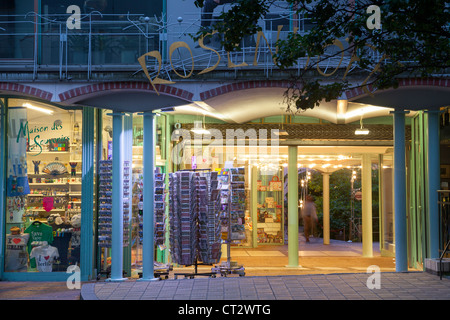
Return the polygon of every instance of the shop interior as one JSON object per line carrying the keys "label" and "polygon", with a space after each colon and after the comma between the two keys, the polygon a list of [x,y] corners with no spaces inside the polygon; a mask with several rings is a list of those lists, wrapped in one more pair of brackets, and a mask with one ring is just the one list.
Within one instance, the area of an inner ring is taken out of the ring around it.
{"label": "shop interior", "polygon": [[[21,257],[29,249],[28,256],[34,247],[55,247],[59,256],[54,255],[50,271],[65,271],[68,265],[79,264],[81,209],[82,110],[68,110],[19,99],[8,99],[9,115],[9,151],[8,176],[9,190],[22,193],[7,195],[7,249],[12,253],[13,243],[8,243],[23,235],[31,235],[29,227],[49,226],[49,234],[31,242],[24,238],[14,248],[22,250]],[[238,168],[243,180],[243,216],[238,219],[230,243],[221,245],[221,261],[233,256],[238,257],[246,249],[267,251],[268,247],[281,251],[287,246],[287,189],[288,153],[286,146],[266,147],[262,151],[257,148],[235,146],[212,149],[207,145],[194,146],[187,155],[188,161],[173,166],[170,162],[170,146],[176,146],[176,141],[167,142],[167,118],[164,114],[155,117],[156,125],[156,173],[162,176],[161,185],[165,190],[161,195],[167,205],[169,198],[169,173],[179,171],[197,171],[216,172],[219,178],[232,173],[231,168]],[[331,213],[331,231],[333,240],[361,242],[360,176],[361,153],[372,154],[373,181],[378,190],[386,190],[381,194],[372,194],[377,204],[373,213],[375,230],[374,241],[380,242],[380,250],[386,254],[392,253],[393,236],[391,186],[392,150],[388,147],[299,146],[297,159],[299,200],[298,206],[300,212],[308,194],[313,195],[318,211],[318,221],[311,234],[317,241],[321,241],[322,231],[321,215],[323,174],[330,174],[333,187],[346,195],[339,209]],[[132,122],[132,150],[129,158],[129,207],[124,212],[124,257],[129,262],[124,264],[127,276],[138,277],[142,264],[142,211],[143,189],[142,183],[143,127],[142,115],[127,115]],[[109,193],[110,181],[105,173],[112,156],[112,118],[109,110],[101,110],[99,117],[98,173],[96,182],[98,195],[94,225],[98,274],[107,277],[111,262],[110,238],[111,232],[111,220],[101,212],[109,210],[108,204],[102,201],[102,192]],[[162,224],[155,231],[155,264],[163,266],[171,262],[169,208],[164,207],[165,217]],[[5,271],[41,271],[25,259],[15,266],[8,266]],[[221,226],[221,239],[227,239],[228,228]],[[303,221],[299,218],[299,233],[303,232]],[[332,191],[330,195],[331,199],[341,196]],[[29,190],[20,190],[27,185]],[[43,251],[42,256],[50,251]]]}
{"label": "shop interior", "polygon": [[82,179],[82,110],[65,110],[49,105],[22,99],[8,99],[8,144],[7,163],[6,234],[5,272],[39,272],[66,271],[69,265],[80,265],[80,236],[82,195],[81,191]]}

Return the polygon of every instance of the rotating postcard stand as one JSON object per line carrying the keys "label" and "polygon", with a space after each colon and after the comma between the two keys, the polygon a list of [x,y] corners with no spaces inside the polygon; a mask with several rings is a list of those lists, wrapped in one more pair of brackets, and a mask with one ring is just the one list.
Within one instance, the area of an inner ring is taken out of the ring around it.
{"label": "rotating postcard stand", "polygon": [[[159,168],[155,168],[154,181],[155,185],[154,192],[154,243],[155,247],[154,268],[154,274],[155,278],[164,279],[168,279],[169,273],[173,268],[170,263],[166,263],[158,262],[156,256],[156,249],[159,247],[165,247],[165,235],[166,223],[165,210],[166,206],[165,173],[161,173]],[[133,265],[137,270],[138,277],[142,279],[142,261],[143,225],[143,182],[141,174],[137,173],[133,178],[134,181],[133,194],[136,197],[133,209],[137,232],[133,241],[136,251],[135,260]]]}
{"label": "rotating postcard stand", "polygon": [[230,175],[222,175],[221,200],[221,215],[227,228],[227,236],[226,240],[227,248],[227,261],[215,266],[211,271],[218,273],[225,277],[229,274],[237,274],[240,276],[245,276],[245,268],[234,261],[231,261],[231,254],[230,250],[231,244],[234,241],[245,239],[245,175],[245,168],[229,168]]}
{"label": "rotating postcard stand", "polygon": [[199,276],[217,277],[215,272],[200,273],[198,270],[198,265],[212,265],[220,260],[221,253],[220,236],[220,228],[218,210],[220,202],[218,200],[219,194],[217,176],[217,172],[209,172],[209,169],[192,169],[179,171],[170,175],[170,193],[171,201],[169,202],[170,222],[170,233],[171,253],[173,261],[179,265],[190,266],[194,266],[194,272],[173,274],[175,279],[179,276],[183,276],[186,278],[192,278]]}

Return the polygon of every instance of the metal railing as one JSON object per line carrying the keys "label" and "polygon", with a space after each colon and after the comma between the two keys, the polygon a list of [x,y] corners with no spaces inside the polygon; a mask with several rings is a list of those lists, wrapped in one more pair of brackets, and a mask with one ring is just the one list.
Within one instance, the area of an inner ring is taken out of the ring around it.
{"label": "metal railing", "polygon": [[[230,54],[224,51],[215,37],[206,45],[209,49],[202,49],[192,38],[200,28],[199,13],[186,13],[182,21],[173,19],[173,17],[152,18],[139,14],[110,15],[93,12],[80,16],[81,29],[69,29],[67,20],[71,15],[39,15],[33,12],[22,16],[16,15],[0,16],[0,41],[3,45],[0,51],[0,72],[29,73],[31,68],[32,79],[38,79],[38,73],[58,72],[58,79],[70,79],[75,72],[77,77],[90,79],[95,71],[130,71],[133,76],[142,71],[137,58],[151,51],[161,52],[162,62],[150,57],[146,58],[148,71],[153,78],[159,73],[159,77],[169,79],[176,73],[186,76],[193,70],[201,71],[214,66],[218,69],[230,69],[249,68],[263,70],[267,76],[276,67],[271,56],[275,52],[277,39],[286,39],[291,30],[293,20],[300,26],[299,33],[307,32],[304,21],[292,18],[292,13],[279,14],[278,18],[266,19],[261,22],[262,34],[247,37],[241,42],[241,51]],[[330,73],[336,68],[346,68],[350,61],[350,55],[334,55],[331,47],[328,54],[333,57],[320,62],[318,66],[323,73]],[[296,68],[299,73],[307,64],[313,65],[319,57],[299,59]],[[282,31],[277,30],[281,19],[289,22],[291,26],[284,25]],[[183,41],[187,46],[181,47],[175,45]]]}

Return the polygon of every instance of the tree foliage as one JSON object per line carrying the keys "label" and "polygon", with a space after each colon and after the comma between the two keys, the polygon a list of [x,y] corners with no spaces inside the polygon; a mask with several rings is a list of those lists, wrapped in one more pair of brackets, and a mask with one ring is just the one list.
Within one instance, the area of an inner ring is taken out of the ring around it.
{"label": "tree foliage", "polygon": [[[308,33],[291,33],[286,39],[277,41],[278,50],[273,56],[280,69],[287,69],[295,65],[300,58],[309,57],[318,58],[300,71],[285,94],[286,101],[290,110],[304,110],[318,106],[322,100],[330,101],[337,98],[346,90],[352,87],[361,87],[369,93],[369,85],[376,90],[380,90],[397,87],[399,78],[407,76],[422,77],[432,77],[440,74],[450,67],[450,20],[449,3],[443,0],[357,0],[350,1],[344,0],[286,0],[284,5],[289,6],[296,16],[309,18],[314,25]],[[245,36],[254,34],[262,29],[258,26],[258,20],[264,17],[273,6],[279,6],[279,1],[269,0],[237,0],[230,10],[222,13],[220,17],[222,21],[214,25],[214,29],[224,34],[223,45],[226,51],[240,50],[238,45]],[[365,80],[359,83],[354,83],[347,78],[318,80],[315,70],[320,62],[343,55],[351,57],[350,64],[365,74]],[[367,10],[373,4],[380,9],[381,29],[370,29],[368,23],[373,17],[373,11]],[[334,44],[336,39],[347,44],[337,49]],[[205,0],[197,0],[195,5],[202,7]],[[197,36],[204,35],[212,30],[201,30]],[[335,48],[330,55],[330,47]]]}

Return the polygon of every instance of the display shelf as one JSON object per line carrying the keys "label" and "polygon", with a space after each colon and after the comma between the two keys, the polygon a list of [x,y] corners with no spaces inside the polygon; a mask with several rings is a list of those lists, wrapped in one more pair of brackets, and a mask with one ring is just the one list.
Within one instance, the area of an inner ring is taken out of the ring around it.
{"label": "display shelf", "polygon": [[212,269],[213,272],[217,272],[226,277],[229,274],[237,274],[240,276],[245,276],[245,268],[236,262],[231,261],[231,244],[243,241],[246,237],[245,228],[245,168],[230,168],[229,172],[223,171],[223,174],[221,178],[222,183],[221,190],[221,198],[220,202],[222,206],[221,209],[222,229],[226,230],[223,237],[227,246],[227,260],[218,265],[215,265]]}
{"label": "display shelf", "polygon": [[280,178],[281,174],[278,170],[271,173],[265,171],[263,175],[262,170],[258,170],[257,191],[257,202],[256,207],[257,211],[256,222],[256,240],[259,245],[269,244],[274,245],[282,245],[284,242],[284,197],[283,178]]}
{"label": "display shelf", "polygon": [[194,273],[175,273],[175,278],[180,275],[191,278],[198,276],[204,276],[215,277],[216,272],[198,273],[198,265],[211,265],[220,261],[221,251],[220,220],[219,209],[221,204],[218,200],[219,194],[219,184],[217,178],[217,172],[210,172],[206,170],[187,170],[169,174],[169,191],[170,199],[169,203],[170,239],[172,260],[178,264],[188,266],[194,266]]}
{"label": "display shelf", "polygon": [[[26,198],[26,202],[24,206],[24,215],[39,218],[46,218],[55,213],[69,219],[75,214],[80,213],[81,205],[81,201],[75,203],[70,201],[72,194],[77,193],[81,194],[81,171],[71,172],[70,164],[72,161],[70,151],[44,151],[38,156],[36,152],[28,151],[29,156],[27,160],[28,171],[27,175],[30,192]],[[77,163],[76,167],[80,167]]]}

